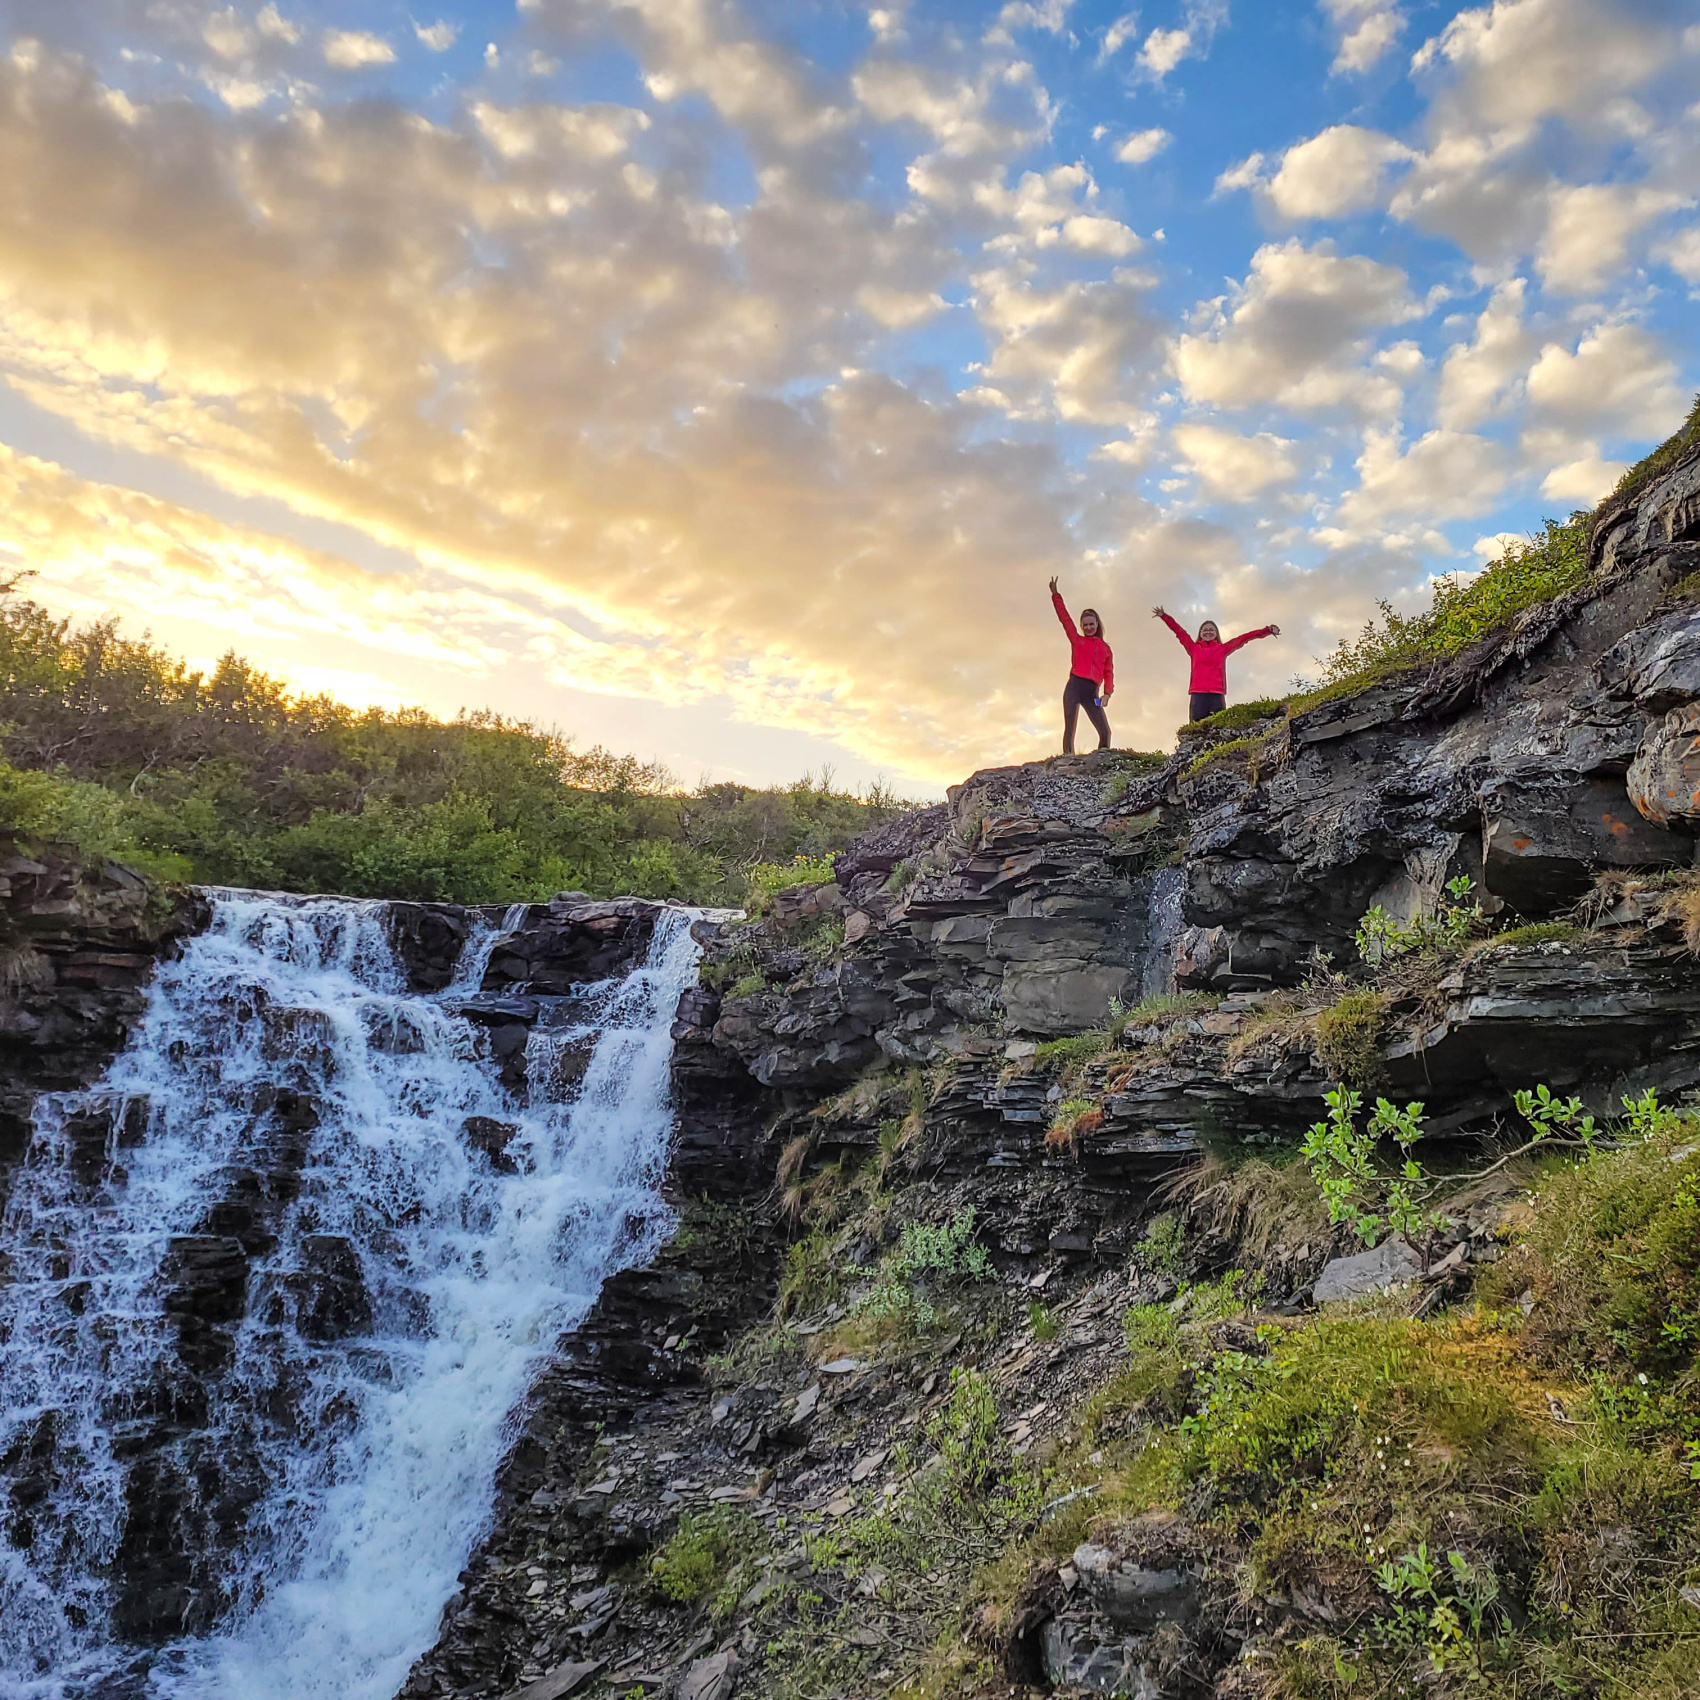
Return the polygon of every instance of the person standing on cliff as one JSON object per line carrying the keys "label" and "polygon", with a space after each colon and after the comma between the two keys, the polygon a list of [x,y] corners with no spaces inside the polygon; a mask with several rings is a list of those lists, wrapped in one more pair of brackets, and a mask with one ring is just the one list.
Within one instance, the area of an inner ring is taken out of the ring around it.
{"label": "person standing on cliff", "polygon": [[1053,606],[1071,644],[1071,672],[1063,694],[1064,735],[1062,752],[1075,754],[1075,733],[1079,711],[1083,709],[1099,735],[1099,749],[1109,747],[1112,732],[1104,710],[1114,691],[1113,653],[1104,638],[1101,619],[1094,608],[1082,609],[1078,631],[1059,592],[1056,576],[1048,582]]}
{"label": "person standing on cliff", "polygon": [[1197,721],[1226,708],[1226,658],[1250,641],[1281,634],[1279,626],[1274,624],[1246,633],[1224,643],[1215,621],[1207,620],[1201,624],[1196,639],[1189,637],[1181,626],[1159,605],[1151,612],[1168,626],[1187,653],[1191,662],[1189,686],[1189,721]]}

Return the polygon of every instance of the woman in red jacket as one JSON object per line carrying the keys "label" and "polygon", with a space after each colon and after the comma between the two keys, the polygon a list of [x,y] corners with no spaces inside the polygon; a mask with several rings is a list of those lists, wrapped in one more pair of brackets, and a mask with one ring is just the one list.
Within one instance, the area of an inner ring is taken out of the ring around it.
{"label": "woman in red jacket", "polygon": [[1113,655],[1103,636],[1102,623],[1095,609],[1082,609],[1078,631],[1057,589],[1058,581],[1053,576],[1049,586],[1054,608],[1071,644],[1071,672],[1063,694],[1064,726],[1063,753],[1073,755],[1078,712],[1083,708],[1099,735],[1099,749],[1110,746],[1111,730],[1102,705],[1108,703],[1114,690]]}
{"label": "woman in red jacket", "polygon": [[1222,641],[1217,623],[1207,620],[1201,625],[1196,639],[1189,637],[1177,622],[1159,605],[1152,613],[1169,627],[1190,657],[1191,665],[1189,686],[1190,700],[1189,720],[1197,721],[1226,708],[1226,657],[1251,641],[1280,634],[1279,626],[1273,624],[1241,635],[1227,642]]}

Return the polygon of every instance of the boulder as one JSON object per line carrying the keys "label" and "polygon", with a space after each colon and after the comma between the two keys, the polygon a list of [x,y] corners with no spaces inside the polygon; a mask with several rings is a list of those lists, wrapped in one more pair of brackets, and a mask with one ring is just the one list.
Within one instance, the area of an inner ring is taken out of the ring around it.
{"label": "boulder", "polygon": [[[1691,701],[1672,709],[1645,733],[1627,777],[1628,794],[1639,813],[1658,827],[1700,824],[1700,701]],[[1695,667],[1700,670],[1700,656],[1696,657]]]}
{"label": "boulder", "polygon": [[1658,714],[1700,697],[1700,605],[1690,605],[1634,630],[1613,647],[1601,661],[1598,675],[1606,688],[1633,698],[1641,708]]}
{"label": "boulder", "polygon": [[1600,870],[1608,867],[1645,868],[1683,864],[1691,858],[1692,843],[1645,817],[1632,802],[1621,780],[1600,776],[1583,776],[1545,769],[1505,775],[1485,787],[1481,801],[1483,828],[1483,885],[1523,916],[1543,916],[1579,898]]}
{"label": "boulder", "polygon": [[1199,1609],[1198,1582],[1188,1572],[1175,1568],[1149,1568],[1119,1559],[1114,1552],[1102,1546],[1088,1542],[1075,1550],[1072,1561],[1096,1610],[1120,1629],[1148,1634],[1166,1623],[1184,1626],[1195,1620]]}
{"label": "boulder", "polygon": [[684,1674],[678,1687],[678,1700],[728,1700],[736,1685],[740,1663],[736,1650],[728,1649],[711,1656],[693,1661]]}
{"label": "boulder", "polygon": [[1047,1680],[1056,1688],[1116,1696],[1123,1700],[1164,1700],[1164,1690],[1147,1662],[1146,1644],[1141,1637],[1107,1638],[1102,1627],[1069,1614],[1050,1619],[1040,1634],[1041,1656]]}
{"label": "boulder", "polygon": [[1422,1273],[1421,1260],[1401,1238],[1394,1235],[1375,1247],[1353,1255],[1334,1259],[1327,1264],[1315,1283],[1314,1296],[1317,1303],[1346,1300],[1381,1293],[1416,1280]]}

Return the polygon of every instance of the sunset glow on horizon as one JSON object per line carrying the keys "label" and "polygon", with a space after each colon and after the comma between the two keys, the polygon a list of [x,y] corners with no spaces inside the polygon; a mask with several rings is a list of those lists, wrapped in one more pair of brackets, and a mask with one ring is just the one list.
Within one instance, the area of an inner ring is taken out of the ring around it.
{"label": "sunset glow on horizon", "polygon": [[1067,655],[1044,586],[1100,609],[1117,659],[1116,744],[1166,747],[1185,712],[1185,660],[1149,610],[1283,632],[1235,656],[1236,695],[1277,694],[1388,599],[1409,607],[1437,574],[1478,569],[1503,539],[1592,503],[1682,418],[1700,382],[1700,21],[1668,0],[1336,0],[839,4],[821,0],[530,0],[453,4],[14,0],[0,62],[0,559],[56,614],[117,619],[204,665],[231,646],[296,687],[367,705],[497,709],[700,776],[780,781],[812,768],[931,794],[975,769],[1055,751]]}

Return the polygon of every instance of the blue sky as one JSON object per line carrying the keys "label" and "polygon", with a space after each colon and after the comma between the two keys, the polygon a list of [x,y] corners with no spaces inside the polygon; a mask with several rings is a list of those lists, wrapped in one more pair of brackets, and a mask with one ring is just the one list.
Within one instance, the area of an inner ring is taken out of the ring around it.
{"label": "blue sky", "polygon": [[39,598],[79,618],[108,613],[203,662],[232,645],[299,685],[360,701],[496,708],[668,762],[680,775],[780,779],[814,766],[930,792],[978,767],[1052,749],[1066,652],[1043,597],[1049,575],[1103,611],[1118,656],[1117,743],[1166,744],[1182,707],[1182,658],[1147,610],[1284,630],[1237,658],[1236,693],[1278,692],[1386,599],[1420,602],[1435,574],[1476,570],[1507,538],[1594,500],[1682,416],[1699,383],[1700,23],[1672,0],[1323,0],[861,5],[695,0],[544,0],[471,6],[14,0],[0,85],[0,557],[33,570]]}

